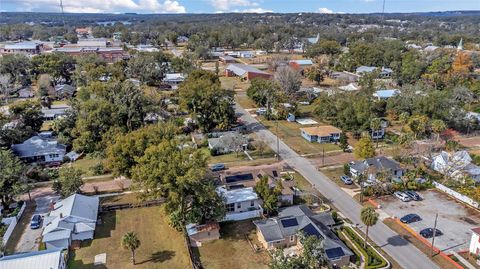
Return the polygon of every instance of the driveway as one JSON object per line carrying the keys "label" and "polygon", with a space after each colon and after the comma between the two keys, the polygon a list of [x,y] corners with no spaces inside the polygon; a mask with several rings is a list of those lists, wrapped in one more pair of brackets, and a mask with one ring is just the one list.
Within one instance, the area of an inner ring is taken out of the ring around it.
{"label": "driveway", "polygon": [[[353,222],[363,229],[360,218],[361,205],[346,193],[341,190],[338,186],[322,173],[306,159],[301,157],[282,141],[278,142],[280,150],[279,154],[286,163],[297,171],[312,184],[340,211]],[[435,269],[439,267],[428,258],[413,245],[401,237],[380,221],[376,225],[370,228],[371,239],[391,256],[403,269],[411,269],[424,268]],[[259,139],[263,140],[268,146],[274,150],[277,148],[277,138],[273,133],[269,131],[238,104],[235,107],[237,113],[246,124],[248,129],[255,132]]]}
{"label": "driveway", "polygon": [[[29,252],[38,250],[38,248],[43,228],[32,230],[28,224],[24,229],[24,231],[16,247],[16,252]],[[59,196],[54,194],[49,193],[43,196],[36,196],[34,199],[36,203],[36,208],[34,214],[39,214],[45,217],[50,211],[50,206],[53,201],[57,201],[59,198]]]}
{"label": "driveway", "polygon": [[445,252],[456,251],[468,249],[471,235],[471,229],[479,226],[480,222],[480,213],[457,202],[451,198],[444,194],[433,190],[419,193],[424,199],[420,201],[403,202],[391,196],[379,200],[385,212],[392,216],[395,216],[400,218],[409,213],[417,213],[423,220],[408,225],[418,233],[425,228],[433,228],[434,224],[435,216],[438,212],[437,228],[444,234],[435,238],[435,246]]}

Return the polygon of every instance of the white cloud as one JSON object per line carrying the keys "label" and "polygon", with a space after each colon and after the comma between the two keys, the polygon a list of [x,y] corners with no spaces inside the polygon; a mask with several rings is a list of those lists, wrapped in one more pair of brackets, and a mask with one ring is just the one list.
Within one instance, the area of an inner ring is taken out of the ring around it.
{"label": "white cloud", "polygon": [[[106,13],[127,12],[150,13],[185,13],[186,11],[185,7],[181,5],[179,1],[173,0],[91,0],[63,0],[63,4],[65,12],[80,13]],[[58,0],[15,0],[17,6],[18,4],[18,11],[54,11],[58,12],[60,8]]]}
{"label": "white cloud", "polygon": [[274,10],[269,10],[261,8],[249,8],[251,9],[246,9],[238,11],[238,12],[243,13],[272,13],[273,11]]}
{"label": "white cloud", "polygon": [[327,14],[331,14],[335,13],[330,9],[326,8],[319,8],[318,11],[320,13]]}
{"label": "white cloud", "polygon": [[247,0],[209,0],[212,6],[218,11],[230,11],[232,7],[258,7],[259,5],[258,3],[253,1]]}

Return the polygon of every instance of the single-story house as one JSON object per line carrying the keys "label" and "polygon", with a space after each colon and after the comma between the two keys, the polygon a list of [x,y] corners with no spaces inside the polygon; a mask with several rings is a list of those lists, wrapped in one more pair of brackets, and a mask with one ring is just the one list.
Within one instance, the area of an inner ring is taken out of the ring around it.
{"label": "single-story house", "polygon": [[248,147],[249,141],[248,137],[236,131],[216,133],[213,135],[215,136],[208,139],[208,143],[209,149],[213,151],[218,154],[226,154],[232,152],[245,151]]}
{"label": "single-story house", "polygon": [[218,222],[207,222],[209,223],[199,225],[195,224],[188,224],[186,227],[187,233],[190,239],[191,246],[198,247],[202,246],[202,243],[211,241],[216,240],[220,238],[220,227]]}
{"label": "single-story house", "polygon": [[467,151],[463,150],[451,154],[447,152],[443,151],[432,159],[431,168],[436,171],[442,174],[450,177],[456,179],[461,179],[464,177],[470,177],[476,181],[480,182],[480,167],[472,163],[472,159]]}
{"label": "single-story house", "polygon": [[317,36],[313,37],[311,37],[307,38],[308,43],[313,44],[319,43],[317,42],[320,40],[320,36],[318,32]]}
{"label": "single-story house", "polygon": [[469,248],[469,252],[475,255],[479,255],[480,253],[480,227],[475,228],[471,229],[472,231],[471,239]]}
{"label": "single-story house", "polygon": [[[361,66],[356,69],[356,74],[361,76],[372,72],[377,71],[378,68],[377,67],[369,66]],[[379,77],[382,78],[388,78],[392,76],[393,72],[393,70],[389,68],[382,67],[379,73]]]}
{"label": "single-story house", "polygon": [[19,98],[31,98],[35,96],[35,93],[31,87],[27,87],[20,89],[17,93]]}
{"label": "single-story house", "polygon": [[300,128],[301,133],[302,137],[306,139],[307,141],[312,142],[326,143],[335,142],[339,140],[342,132],[341,130],[333,126],[329,125],[325,125],[323,126],[319,126],[303,128]]}
{"label": "single-story house", "polygon": [[82,240],[93,239],[96,225],[99,205],[99,201],[98,197],[91,197],[78,194],[74,194],[54,204],[54,208],[44,220],[44,229],[42,233],[42,240],[46,245],[46,249],[55,248],[68,248],[72,240]]}
{"label": "single-story house", "polygon": [[239,52],[239,57],[242,58],[253,58],[255,57],[255,53],[250,51],[243,51]]}
{"label": "single-story house", "polygon": [[19,157],[22,160],[28,163],[45,163],[62,162],[64,156],[66,152],[66,146],[58,143],[56,139],[50,137],[46,137],[42,135],[38,135],[30,138],[20,144],[14,144],[11,148],[13,153]]}
{"label": "single-story house", "polygon": [[253,189],[253,187],[234,189],[229,190],[223,186],[219,186],[216,190],[218,194],[224,197],[226,205],[226,215],[222,221],[236,221],[260,217],[263,215],[262,201],[257,194]]}
{"label": "single-story house", "polygon": [[237,60],[233,57],[228,55],[223,55],[219,56],[220,61],[226,64],[231,63],[235,63],[236,61]]}
{"label": "single-story house", "polygon": [[181,73],[167,73],[165,76],[165,78],[163,80],[164,83],[171,86],[173,90],[174,89],[177,89],[179,84],[183,82],[185,80],[185,76]]}
{"label": "single-story house", "polygon": [[67,252],[61,248],[29,252],[18,254],[6,256],[0,258],[0,268],[3,269],[66,269],[67,259]]}
{"label": "single-story house", "polygon": [[55,95],[58,98],[69,98],[73,96],[75,92],[76,88],[68,84],[59,84],[54,87]]}
{"label": "single-story house", "polygon": [[400,165],[399,163],[392,159],[382,156],[370,158],[363,160],[350,163],[350,172],[353,177],[357,177],[363,174],[367,176],[366,180],[370,181],[375,182],[378,174],[384,172],[391,177],[395,178],[399,178],[403,176],[405,171]]}
{"label": "single-story house", "polygon": [[289,62],[289,66],[294,69],[297,70],[302,71],[302,73],[304,69],[312,66],[313,65],[313,61],[309,59],[305,59],[303,60],[290,60]]}
{"label": "single-story house", "polygon": [[68,105],[60,104],[58,105],[51,105],[50,108],[42,108],[41,110],[43,119],[47,121],[49,120],[53,120],[61,117],[65,115],[66,115],[67,111],[72,108]]}
{"label": "single-story house", "polygon": [[[330,266],[337,268],[349,265],[350,261],[354,254],[327,226],[328,225],[321,222],[329,216],[323,216],[319,217],[309,208],[305,205],[300,205],[280,209],[277,217],[264,220],[260,220],[254,221],[257,231],[257,237],[265,249],[271,250],[279,248],[284,248],[295,247],[297,253],[301,253],[302,249],[299,234],[303,233],[307,236],[316,236],[323,244],[325,255]],[[325,214],[329,214],[331,219],[330,213]]]}
{"label": "single-story house", "polygon": [[377,91],[373,93],[373,97],[377,98],[379,100],[386,100],[392,97],[396,96],[400,94],[400,90],[396,89],[380,89],[382,90],[377,90]]}
{"label": "single-story house", "polygon": [[250,171],[232,172],[228,171],[228,170],[220,174],[220,179],[221,185],[225,186],[226,189],[237,189],[241,188],[254,187],[263,177],[267,177],[270,188],[274,188],[279,184],[281,184],[282,188],[281,196],[279,197],[282,204],[293,204],[294,194],[292,187],[294,187],[295,183],[293,180],[284,180],[282,179],[278,169],[273,168],[271,169],[254,169]]}
{"label": "single-story house", "polygon": [[229,64],[226,68],[225,74],[228,78],[229,77],[237,76],[247,80],[251,80],[255,78],[260,78],[269,79],[273,76],[272,75],[264,71],[262,71],[252,66],[243,64],[237,64],[231,63],[233,64]]}

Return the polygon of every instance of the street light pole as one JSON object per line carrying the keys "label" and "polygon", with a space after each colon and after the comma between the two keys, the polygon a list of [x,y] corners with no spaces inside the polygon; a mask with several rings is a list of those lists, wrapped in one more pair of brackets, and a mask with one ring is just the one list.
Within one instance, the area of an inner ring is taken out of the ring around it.
{"label": "street light pole", "polygon": [[432,245],[431,250],[432,248],[432,257],[435,253],[434,249],[434,245],[436,234],[436,229],[437,225],[438,213],[436,213],[435,218],[434,226],[433,230]]}
{"label": "street light pole", "polygon": [[278,120],[278,115],[276,118],[276,132],[277,136],[276,134],[277,150],[277,159],[279,162],[280,158],[279,142],[279,134],[280,136],[278,128],[279,125]]}

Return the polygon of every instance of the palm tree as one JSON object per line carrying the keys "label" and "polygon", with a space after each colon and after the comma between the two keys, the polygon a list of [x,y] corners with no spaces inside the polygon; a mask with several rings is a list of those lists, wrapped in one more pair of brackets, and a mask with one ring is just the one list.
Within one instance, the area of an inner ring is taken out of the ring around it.
{"label": "palm tree", "polygon": [[433,120],[431,123],[431,128],[434,133],[436,133],[437,137],[436,139],[438,143],[439,138],[441,133],[447,129],[446,125],[444,122],[444,121],[437,119],[438,120]]}
{"label": "palm tree", "polygon": [[365,238],[364,247],[365,249],[367,246],[367,244],[369,229],[370,226],[374,226],[377,222],[379,217],[379,215],[372,206],[366,206],[362,208],[360,216],[362,221],[366,226],[366,234]]}
{"label": "palm tree", "polygon": [[[375,118],[370,121],[370,126],[372,133],[373,136],[374,132],[377,132],[381,129],[381,120],[379,118]],[[376,148],[378,148],[378,133],[377,134],[375,137],[376,141]]]}
{"label": "palm tree", "polygon": [[128,232],[123,235],[121,243],[125,250],[126,249],[127,249],[131,251],[133,265],[135,265],[135,254],[136,248],[137,250],[140,245],[140,241],[137,236],[134,232]]}

